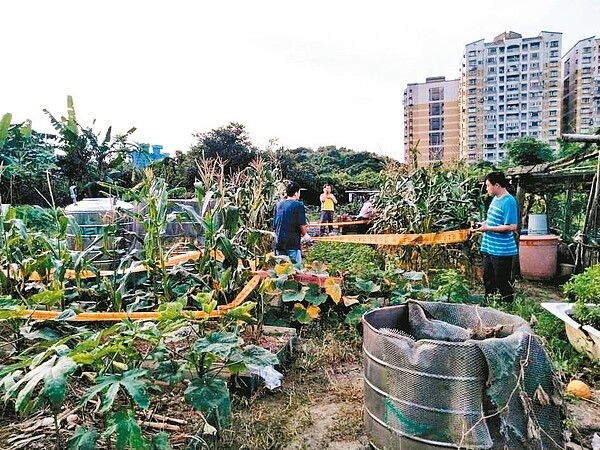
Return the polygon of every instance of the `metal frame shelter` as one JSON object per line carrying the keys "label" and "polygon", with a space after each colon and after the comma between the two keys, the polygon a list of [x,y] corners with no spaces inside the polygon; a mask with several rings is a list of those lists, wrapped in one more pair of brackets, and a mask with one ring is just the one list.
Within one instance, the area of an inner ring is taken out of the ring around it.
{"label": "metal frame shelter", "polygon": [[[591,135],[566,134],[561,136],[565,142],[584,143],[583,148],[575,154],[555,161],[528,166],[521,166],[509,169],[506,174],[516,192],[516,197],[521,211],[523,211],[525,194],[530,193],[547,197],[557,193],[566,193],[566,206],[564,221],[568,228],[571,224],[571,200],[574,192],[589,192],[583,229],[574,236],[575,249],[575,271],[577,272],[599,261],[600,247],[600,207],[599,203],[600,189],[599,183],[600,175],[600,134]],[[594,159],[597,161],[595,166],[583,163]]]}

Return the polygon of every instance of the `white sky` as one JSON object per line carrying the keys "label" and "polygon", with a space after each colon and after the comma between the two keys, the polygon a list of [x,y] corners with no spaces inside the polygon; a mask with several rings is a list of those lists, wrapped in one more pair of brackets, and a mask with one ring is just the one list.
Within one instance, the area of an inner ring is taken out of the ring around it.
{"label": "white sky", "polygon": [[104,133],[109,124],[117,134],[137,126],[133,141],[164,145],[164,151],[187,150],[195,141],[191,133],[203,133],[234,121],[244,124],[254,144],[263,149],[270,139],[277,138],[279,144],[290,148],[335,145],[359,151],[365,150],[403,159],[403,121],[402,94],[408,83],[423,82],[428,75],[458,79],[464,45],[483,38],[488,42],[502,32],[512,30],[526,37],[537,36],[541,30],[563,32],[563,54],[582,38],[600,35],[600,0],[506,0],[502,1],[428,0],[405,2],[398,0],[306,0],[294,2],[282,0],[143,1],[131,0],[19,0],[0,3],[0,115],[11,111],[14,123],[30,118],[36,131],[52,131],[49,121],[41,110],[46,107],[56,118],[66,114],[66,95],[73,95],[78,121],[88,127],[96,119],[95,131]]}

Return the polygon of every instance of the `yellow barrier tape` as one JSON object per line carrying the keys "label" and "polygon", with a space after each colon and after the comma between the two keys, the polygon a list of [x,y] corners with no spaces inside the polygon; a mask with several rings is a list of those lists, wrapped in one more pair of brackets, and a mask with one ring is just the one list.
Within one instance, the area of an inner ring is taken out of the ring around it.
{"label": "yellow barrier tape", "polygon": [[313,240],[320,242],[331,242],[354,243],[378,245],[398,246],[419,245],[428,245],[458,243],[467,241],[471,232],[470,229],[433,233],[417,234],[373,234],[351,235],[332,236],[314,237]]}

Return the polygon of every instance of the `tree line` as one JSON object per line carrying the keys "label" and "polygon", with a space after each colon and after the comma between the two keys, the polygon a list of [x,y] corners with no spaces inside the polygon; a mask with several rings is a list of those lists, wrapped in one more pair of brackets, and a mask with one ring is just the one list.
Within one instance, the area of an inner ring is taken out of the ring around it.
{"label": "tree line", "polygon": [[[5,114],[0,125],[0,199],[3,203],[48,205],[52,201],[57,207],[70,203],[69,186],[75,186],[80,197],[96,197],[104,195],[101,183],[129,187],[134,186],[141,178],[141,171],[133,165],[132,152],[144,151],[142,144],[132,141],[135,127],[122,134],[114,134],[111,127],[103,132],[94,131],[93,126],[84,126],[78,122],[72,100],[69,96],[67,114],[58,118],[44,110],[54,129],[54,133],[41,133],[32,129],[31,122],[11,123],[12,115]],[[222,160],[228,175],[246,168],[257,156],[280,170],[285,179],[297,181],[305,190],[303,197],[309,203],[317,204],[323,183],[334,184],[337,193],[343,196],[347,190],[373,187],[378,185],[380,174],[388,159],[366,151],[358,152],[343,147],[327,146],[314,150],[302,147],[293,149],[278,146],[275,139],[267,148],[261,149],[254,145],[244,125],[232,122],[224,126],[193,135],[195,141],[187,152],[178,151],[173,155],[152,164],[154,172],[165,180],[182,197],[193,196],[195,182],[199,179],[199,160],[218,158]]]}

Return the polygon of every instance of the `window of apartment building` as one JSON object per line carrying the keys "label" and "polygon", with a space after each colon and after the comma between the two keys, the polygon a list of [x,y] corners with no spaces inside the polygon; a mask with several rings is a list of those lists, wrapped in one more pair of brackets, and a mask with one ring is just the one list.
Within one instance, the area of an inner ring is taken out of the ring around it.
{"label": "window of apartment building", "polygon": [[476,122],[476,118],[474,117],[469,117],[468,119],[468,123],[474,123]]}
{"label": "window of apartment building", "polygon": [[477,108],[472,106],[468,108],[468,112],[471,113],[475,113],[477,109]]}
{"label": "window of apartment building", "polygon": [[582,64],[591,64],[592,60],[591,61],[591,56],[585,56],[583,57],[582,58]]}
{"label": "window of apartment building", "polygon": [[538,127],[540,126],[540,122],[538,121],[532,121],[530,124],[531,127]]}
{"label": "window of apartment building", "polygon": [[[526,71],[527,69],[527,64],[523,64],[521,68],[522,71]],[[527,74],[525,73],[521,75],[521,79],[523,80],[526,80],[527,78]]]}
{"label": "window of apartment building", "polygon": [[549,52],[549,57],[551,58],[555,58],[559,57],[559,55],[558,50],[553,50]]}
{"label": "window of apartment building", "polygon": [[468,56],[471,57],[475,57],[476,55],[476,51],[474,50],[470,51],[469,50]]}
{"label": "window of apartment building", "polygon": [[522,50],[527,50],[528,48],[528,44],[522,44]]}
{"label": "window of apartment building", "polygon": [[553,119],[549,121],[549,125],[552,127],[556,127],[557,125],[557,120],[555,119]]}
{"label": "window of apartment building", "polygon": [[557,134],[557,130],[555,129],[550,129],[548,132],[549,135],[552,136],[556,136]]}
{"label": "window of apartment building", "polygon": [[440,117],[433,117],[429,119],[429,129],[432,130],[441,130],[443,126],[443,119]]}
{"label": "window of apartment building", "polygon": [[529,113],[530,118],[538,118],[540,113],[539,111],[533,111]]}
{"label": "window of apartment building", "polygon": [[555,100],[551,100],[549,103],[549,106],[552,107],[556,107],[558,104],[559,103]]}
{"label": "window of apartment building", "polygon": [[590,98],[588,97],[582,97],[581,100],[582,103],[590,103]]}
{"label": "window of apartment building", "polygon": [[432,145],[442,145],[443,141],[443,133],[430,133],[429,136],[429,144]]}
{"label": "window of apartment building", "polygon": [[535,50],[540,48],[540,43],[538,42],[534,42],[530,44],[530,48],[531,50]]}
{"label": "window of apartment building", "polygon": [[559,46],[559,41],[551,41],[550,43],[550,47],[553,48],[558,48]]}
{"label": "window of apartment building", "polygon": [[551,70],[550,73],[550,77],[558,77],[558,70]]}
{"label": "window of apartment building", "polygon": [[558,91],[552,90],[553,91],[549,91],[549,97],[557,97],[558,95]]}
{"label": "window of apartment building", "polygon": [[499,53],[504,53],[505,47],[501,46],[499,47],[498,48]]}
{"label": "window of apartment building", "polygon": [[523,61],[527,61],[528,57],[528,55],[526,54],[522,54],[521,56],[521,60]]}
{"label": "window of apartment building", "polygon": [[587,53],[591,53],[592,51],[592,47],[584,47],[582,51],[582,53],[586,54]]}
{"label": "window of apartment building", "polygon": [[548,82],[548,87],[553,88],[559,87],[558,86],[558,81],[556,80],[552,80]]}
{"label": "window of apartment building", "polygon": [[581,91],[583,95],[584,94],[589,94],[591,91],[590,87],[583,87]]}
{"label": "window of apartment building", "polygon": [[549,114],[549,117],[556,117],[557,115],[557,110],[550,110],[548,114]]}
{"label": "window of apartment building", "polygon": [[495,64],[496,62],[496,58],[494,57],[489,57],[486,59],[486,63],[491,64]]}
{"label": "window of apartment building", "polygon": [[590,78],[592,77],[585,77],[583,78],[582,79],[582,84],[590,84],[592,79]]}
{"label": "window of apartment building", "polygon": [[440,115],[444,114],[443,113],[443,103],[439,102],[435,102],[437,103],[430,103],[429,108],[429,114],[433,116]]}
{"label": "window of apartment building", "polygon": [[468,84],[470,85],[474,85],[476,84],[476,80],[475,78],[471,78],[470,80],[469,78]]}
{"label": "window of apartment building", "polygon": [[586,67],[582,68],[582,74],[590,74],[591,72],[591,67]]}
{"label": "window of apartment building", "polygon": [[471,88],[468,90],[468,94],[471,95],[475,95],[476,93],[476,88]]}
{"label": "window of apartment building", "polygon": [[468,132],[471,133],[475,133],[476,131],[476,126],[474,125],[472,125],[468,127]]}
{"label": "window of apartment building", "polygon": [[494,67],[489,67],[488,70],[488,74],[492,74],[496,73],[496,68]]}
{"label": "window of apartment building", "polygon": [[432,101],[438,101],[443,100],[443,88],[430,88],[429,91],[429,100]]}
{"label": "window of apartment building", "polygon": [[429,161],[441,161],[443,158],[443,147],[439,146],[434,146],[436,147],[430,147],[429,152]]}
{"label": "window of apartment building", "polygon": [[534,60],[539,60],[539,52],[533,52],[531,55],[531,59]]}
{"label": "window of apartment building", "polygon": [[505,60],[506,59],[502,56],[501,58],[500,56],[498,60],[500,64],[503,64]]}

